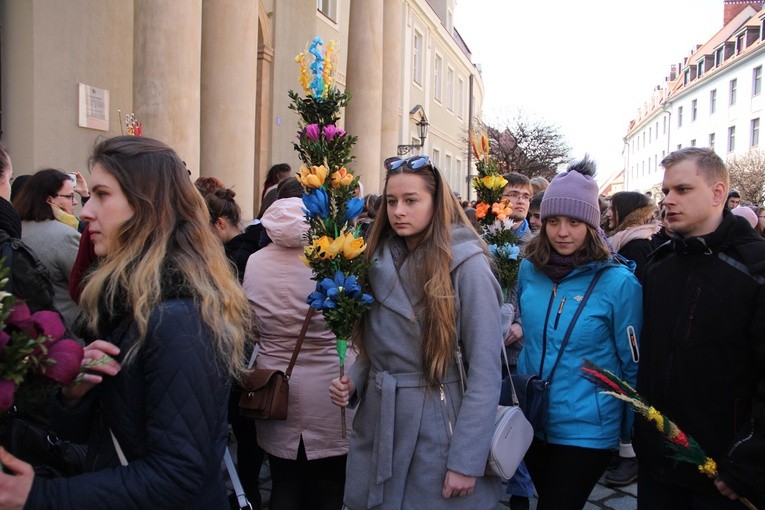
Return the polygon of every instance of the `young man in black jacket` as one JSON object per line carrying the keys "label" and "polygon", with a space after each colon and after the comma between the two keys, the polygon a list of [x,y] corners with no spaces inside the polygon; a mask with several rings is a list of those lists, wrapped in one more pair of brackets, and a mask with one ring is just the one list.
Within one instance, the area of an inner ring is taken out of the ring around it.
{"label": "young man in black jacket", "polygon": [[682,430],[696,439],[709,457],[717,461],[718,478],[710,481],[692,464],[675,462],[653,423],[637,419],[634,441],[640,463],[638,487],[638,508],[645,510],[743,509],[736,498],[745,497],[761,508],[765,508],[765,243],[744,220],[724,211],[728,192],[729,174],[723,162],[711,149],[688,147],[669,154],[661,163],[665,170],[663,185],[666,220],[673,233],[671,241],[658,248],[648,263],[644,287],[644,317],[637,389],[656,409],[672,418]]}

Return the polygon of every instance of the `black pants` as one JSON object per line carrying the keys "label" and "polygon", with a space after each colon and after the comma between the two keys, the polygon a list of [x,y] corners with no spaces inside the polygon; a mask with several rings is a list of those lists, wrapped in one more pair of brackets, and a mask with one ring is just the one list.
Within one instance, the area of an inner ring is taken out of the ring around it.
{"label": "black pants", "polygon": [[537,510],[580,510],[585,506],[588,497],[607,465],[611,456],[611,449],[596,449],[550,444],[535,438],[525,457],[526,463],[539,496]]}
{"label": "black pants", "polygon": [[301,438],[297,460],[284,459],[268,454],[272,480],[272,493],[269,505],[269,510],[340,510],[343,505],[344,486],[345,482],[346,455],[312,460],[307,460],[304,444]]}
{"label": "black pants", "polygon": [[744,510],[744,506],[741,502],[729,500],[714,489],[713,481],[709,480],[710,490],[702,494],[686,488],[662,483],[654,478],[647,469],[639,466],[638,475],[638,510]]}

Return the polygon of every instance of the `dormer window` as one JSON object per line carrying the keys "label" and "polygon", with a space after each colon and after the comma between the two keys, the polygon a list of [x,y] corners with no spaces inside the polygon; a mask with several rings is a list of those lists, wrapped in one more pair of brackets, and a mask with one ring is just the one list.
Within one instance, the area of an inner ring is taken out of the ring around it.
{"label": "dormer window", "polygon": [[736,36],[736,42],[735,51],[736,55],[740,54],[743,51],[744,47],[744,33],[742,33]]}
{"label": "dormer window", "polygon": [[715,50],[714,57],[714,65],[715,67],[719,67],[723,62],[723,55],[724,47],[722,46]]}
{"label": "dormer window", "polygon": [[685,70],[684,75],[684,85],[686,85],[691,81],[691,77],[690,68],[689,68]]}
{"label": "dormer window", "polygon": [[762,40],[760,41],[765,40],[765,17],[764,17],[762,18],[761,19],[760,30],[759,39]]}
{"label": "dormer window", "polygon": [[704,70],[704,60],[702,59],[697,62],[696,69],[696,76],[700,78],[703,74]]}

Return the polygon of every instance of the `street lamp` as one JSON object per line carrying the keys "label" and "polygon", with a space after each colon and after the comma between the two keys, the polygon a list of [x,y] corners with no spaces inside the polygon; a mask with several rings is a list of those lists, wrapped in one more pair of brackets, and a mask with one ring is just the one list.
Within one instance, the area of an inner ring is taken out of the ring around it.
{"label": "street lamp", "polygon": [[398,145],[397,150],[397,154],[401,156],[406,154],[413,150],[421,149],[424,145],[424,141],[428,133],[429,124],[426,116],[424,110],[421,105],[418,105],[410,111],[410,115],[414,115],[419,111],[421,115],[420,120],[416,123],[419,132],[420,144],[406,144]]}

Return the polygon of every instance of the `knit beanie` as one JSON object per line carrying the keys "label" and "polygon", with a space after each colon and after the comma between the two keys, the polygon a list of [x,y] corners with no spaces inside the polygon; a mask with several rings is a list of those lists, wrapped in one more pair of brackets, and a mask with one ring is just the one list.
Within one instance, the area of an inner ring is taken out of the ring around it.
{"label": "knit beanie", "polygon": [[600,216],[598,185],[594,178],[596,167],[595,163],[586,155],[583,160],[570,165],[565,172],[556,175],[545,192],[541,204],[540,212],[542,221],[551,216],[567,216],[584,222],[596,229],[599,229],[601,214]]}

